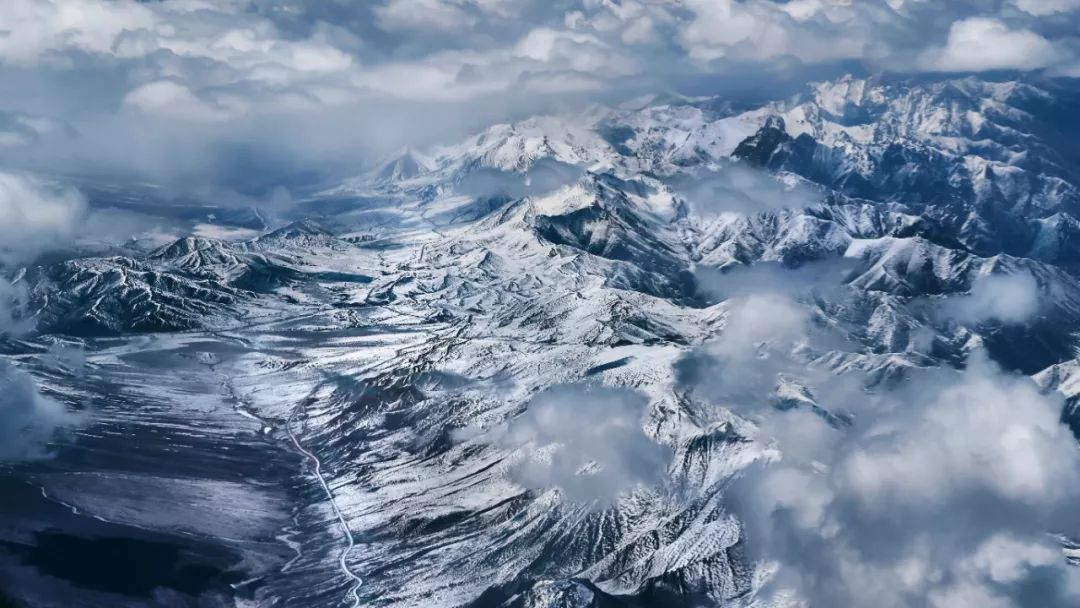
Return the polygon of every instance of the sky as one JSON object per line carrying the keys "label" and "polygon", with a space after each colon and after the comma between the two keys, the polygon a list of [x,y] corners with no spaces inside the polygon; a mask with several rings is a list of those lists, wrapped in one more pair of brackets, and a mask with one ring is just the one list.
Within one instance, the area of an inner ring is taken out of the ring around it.
{"label": "sky", "polygon": [[452,140],[496,122],[649,92],[674,91],[699,94],[758,95],[851,71],[925,74],[1015,71],[1055,76],[1080,75],[1080,40],[1075,33],[1080,0],[481,0],[6,0],[0,4],[0,170],[29,172],[79,183],[145,182],[186,189],[205,198],[263,199],[333,176],[347,175],[400,148]]}

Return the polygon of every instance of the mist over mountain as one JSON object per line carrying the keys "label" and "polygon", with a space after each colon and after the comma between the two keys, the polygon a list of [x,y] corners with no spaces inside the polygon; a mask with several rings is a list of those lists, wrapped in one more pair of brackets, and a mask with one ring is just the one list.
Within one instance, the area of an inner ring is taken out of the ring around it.
{"label": "mist over mountain", "polygon": [[771,0],[658,1],[388,0],[372,1],[12,0],[0,7],[0,546],[0,606],[576,608],[883,606],[1050,608],[1080,606],[1080,46],[1076,34],[1080,5],[1070,0],[917,1]]}

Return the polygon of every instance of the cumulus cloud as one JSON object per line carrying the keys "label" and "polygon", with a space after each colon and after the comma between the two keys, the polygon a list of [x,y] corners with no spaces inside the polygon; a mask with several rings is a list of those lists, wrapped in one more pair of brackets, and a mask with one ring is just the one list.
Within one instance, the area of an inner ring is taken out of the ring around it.
{"label": "cumulus cloud", "polygon": [[[40,252],[55,246],[55,240],[68,237],[75,231],[86,203],[80,195],[71,189],[47,185],[24,176],[0,173],[0,244],[0,267],[5,263],[24,263]],[[0,463],[38,459],[47,456],[47,444],[64,430],[81,423],[81,416],[70,412],[62,404],[40,394],[33,379],[26,373],[0,358]],[[0,275],[0,339],[22,336],[34,327],[34,319],[29,307],[30,301],[25,282],[17,279],[12,282]]]}
{"label": "cumulus cloud", "polygon": [[[725,501],[742,522],[750,555],[769,576],[758,595],[770,605],[847,606],[875,605],[885,608],[979,606],[1064,608],[1080,601],[1080,573],[1068,566],[1054,534],[1078,534],[1080,523],[1071,506],[1080,498],[1080,449],[1070,429],[1061,423],[1062,400],[1044,393],[1027,377],[1009,375],[977,351],[963,370],[932,368],[911,371],[902,383],[877,383],[871,374],[851,368],[831,369],[829,353],[846,351],[848,345],[814,320],[813,309],[796,300],[806,294],[800,286],[783,286],[786,269],[747,269],[733,277],[726,321],[721,334],[680,360],[675,370],[679,388],[698,402],[722,406],[752,424],[750,433],[761,448],[761,457],[725,489]],[[1023,319],[1030,313],[1034,279],[1027,275],[982,279],[965,305],[975,317]]]}
{"label": "cumulus cloud", "polygon": [[152,11],[135,2],[91,0],[9,0],[0,11],[3,17],[4,35],[0,36],[0,61],[10,64],[31,65],[43,60],[61,60],[64,51],[100,54],[112,54],[119,35],[132,30],[153,27],[156,22]]}
{"label": "cumulus cloud", "polygon": [[[851,347],[824,324],[816,323],[812,306],[799,302],[818,284],[841,284],[848,267],[823,272],[801,284],[795,270],[770,266],[740,269],[728,279],[725,324],[719,335],[675,364],[678,389],[700,403],[723,407],[751,424],[747,431],[760,447],[760,460],[742,471],[724,493],[729,509],[742,520],[749,554],[767,576],[757,598],[777,606],[880,606],[884,608],[982,606],[1063,608],[1080,602],[1080,572],[1068,566],[1055,535],[1080,534],[1080,521],[1072,507],[1080,497],[1080,446],[1061,418],[1063,404],[1059,396],[1043,394],[1030,378],[1006,373],[977,351],[962,371],[943,368],[912,369],[902,382],[880,383],[872,373],[830,363]],[[1037,286],[1028,274],[982,278],[959,305],[968,318],[1025,320],[1035,309]]]}
{"label": "cumulus cloud", "polygon": [[817,323],[813,301],[822,296],[834,302],[844,302],[847,298],[845,283],[858,265],[857,261],[846,259],[829,259],[790,267],[770,261],[724,269],[698,268],[695,272],[699,291],[712,302],[723,302],[725,313],[723,328],[719,335],[689,353],[676,364],[676,381],[679,388],[707,402],[719,403],[745,415],[766,404],[786,408],[801,407],[837,421],[835,415],[823,409],[819,399],[806,388],[819,378],[828,378],[831,382],[818,390],[832,390],[841,385],[847,390],[847,382],[836,379],[826,370],[810,365],[815,352],[846,348],[849,343],[827,326]]}
{"label": "cumulus cloud", "polygon": [[1029,273],[1024,272],[1010,275],[988,275],[977,279],[968,294],[946,299],[941,310],[944,316],[965,324],[974,325],[989,321],[995,321],[1008,324],[1021,324],[1029,320],[1038,313],[1040,306],[1038,281]]}
{"label": "cumulus cloud", "polygon": [[[694,16],[679,30],[678,39],[691,58],[707,62],[727,58],[773,59],[789,56],[813,62],[866,57],[876,41],[872,36],[875,12],[845,0],[798,0],[794,2],[778,3],[765,0],[736,1],[732,0],[686,0],[684,5]],[[866,6],[873,7],[874,2],[867,2]]]}
{"label": "cumulus cloud", "polygon": [[[38,459],[48,456],[48,444],[65,430],[81,424],[83,416],[68,410],[64,405],[41,394],[31,376],[0,357],[0,463]],[[33,328],[33,318],[29,311],[29,295],[22,280],[11,282],[0,276],[0,339],[21,336]],[[73,348],[58,348],[52,351],[57,361],[62,357],[67,362],[74,362],[79,355]],[[73,363],[65,363],[70,367],[75,367]]]}
{"label": "cumulus cloud", "polygon": [[643,430],[643,419],[648,403],[644,396],[631,390],[592,385],[566,385],[548,389],[531,400],[526,411],[509,422],[505,427],[491,432],[494,444],[515,452],[515,461],[511,468],[511,477],[523,486],[536,489],[559,488],[569,500],[603,507],[614,503],[620,495],[639,487],[656,485],[663,481],[670,456],[668,449],[652,440]]}
{"label": "cumulus cloud", "polygon": [[1014,29],[998,18],[973,17],[952,23],[944,47],[929,50],[922,58],[923,65],[930,70],[950,71],[1029,70],[1049,67],[1064,60],[1064,52],[1050,40],[1029,29],[1020,28]]}
{"label": "cumulus cloud", "polygon": [[0,262],[17,263],[29,261],[37,254],[50,249],[65,246],[78,230],[85,215],[87,206],[85,198],[75,189],[42,181],[32,177],[14,173],[0,172]]}
{"label": "cumulus cloud", "polygon": [[[979,355],[961,373],[922,372],[901,388],[875,395],[860,391],[845,395],[856,415],[851,426],[827,426],[820,418],[803,415],[797,422],[783,421],[793,413],[773,410],[759,440],[772,443],[783,455],[750,468],[730,490],[730,502],[746,524],[747,542],[759,559],[773,562],[779,569],[763,594],[778,597],[793,591],[811,605],[948,606],[1071,606],[1080,599],[1080,573],[1068,566],[1052,534],[1075,532],[1078,522],[1072,514],[1080,478],[1080,453],[1072,433],[1060,422],[1060,401],[1042,394],[1029,379],[1007,375]],[[817,438],[812,444],[799,439],[805,432]],[[845,394],[834,392],[832,398],[843,399]]]}

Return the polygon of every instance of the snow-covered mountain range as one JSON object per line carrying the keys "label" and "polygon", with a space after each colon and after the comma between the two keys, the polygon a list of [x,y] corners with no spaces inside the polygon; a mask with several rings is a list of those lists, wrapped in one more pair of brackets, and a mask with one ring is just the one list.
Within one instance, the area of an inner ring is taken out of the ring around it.
{"label": "snow-covered mountain range", "polygon": [[[836,429],[859,428],[861,394],[882,394],[918,375],[960,369],[983,352],[1009,377],[1032,376],[1044,394],[1058,393],[1063,421],[1079,430],[1080,374],[1075,333],[1080,327],[1080,92],[1070,82],[849,78],[812,85],[796,98],[749,106],[724,99],[657,96],[565,116],[544,116],[490,128],[456,144],[402,152],[296,205],[294,222],[242,241],[186,236],[162,248],[44,263],[17,272],[18,316],[36,329],[4,340],[4,353],[34,375],[44,395],[88,412],[48,459],[20,465],[20,474],[63,512],[51,520],[28,507],[0,537],[3,563],[23,574],[18,599],[42,606],[321,606],[587,608],[618,606],[797,606],[770,589],[780,567],[761,555],[728,491],[740,474],[786,451],[763,433],[770,411],[808,411]],[[84,580],[57,566],[25,539],[88,527],[99,537],[134,533],[142,542],[179,547],[173,563],[148,573],[148,589]],[[56,365],[57,344],[81,348],[80,365]],[[1065,538],[1062,562],[1077,549]]]}

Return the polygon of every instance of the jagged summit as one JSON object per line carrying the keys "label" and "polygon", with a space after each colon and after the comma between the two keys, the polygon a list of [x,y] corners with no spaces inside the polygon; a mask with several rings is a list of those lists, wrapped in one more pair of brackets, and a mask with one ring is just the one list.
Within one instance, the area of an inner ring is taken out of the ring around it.
{"label": "jagged summit", "polygon": [[314,221],[305,219],[288,224],[272,231],[259,238],[268,239],[284,239],[314,237],[331,236],[331,232],[327,230]]}
{"label": "jagged summit", "polygon": [[214,239],[189,236],[179,239],[152,252],[149,259],[189,270],[198,270],[203,268],[237,266],[243,263],[243,257],[227,243]]}
{"label": "jagged summit", "polygon": [[414,179],[431,170],[431,160],[422,156],[417,152],[409,148],[405,148],[385,161],[372,172],[372,180],[390,183]]}

